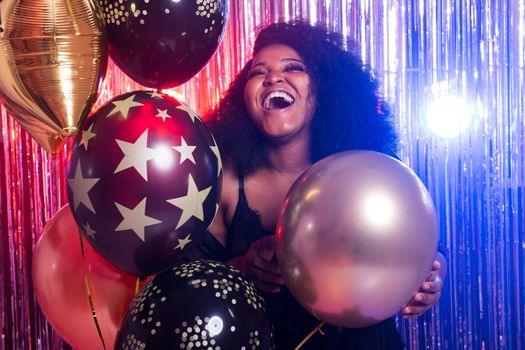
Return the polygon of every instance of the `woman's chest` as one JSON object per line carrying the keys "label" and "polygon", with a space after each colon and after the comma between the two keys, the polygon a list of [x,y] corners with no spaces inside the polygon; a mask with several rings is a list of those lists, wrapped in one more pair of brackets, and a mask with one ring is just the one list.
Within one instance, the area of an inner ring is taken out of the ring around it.
{"label": "woman's chest", "polygon": [[267,228],[272,230],[276,227],[278,218],[280,212],[287,193],[293,181],[289,179],[267,179],[263,178],[258,181],[247,182],[245,188],[245,193],[248,204],[251,208],[259,213],[262,225]]}

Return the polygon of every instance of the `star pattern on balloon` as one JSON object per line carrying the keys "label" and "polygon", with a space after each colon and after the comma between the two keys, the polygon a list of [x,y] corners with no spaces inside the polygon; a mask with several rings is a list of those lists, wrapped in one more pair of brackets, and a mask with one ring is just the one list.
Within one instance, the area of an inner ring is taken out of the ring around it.
{"label": "star pattern on balloon", "polygon": [[190,235],[192,234],[188,234],[185,238],[181,239],[176,239],[178,240],[178,244],[176,245],[174,249],[179,249],[183,250],[187,244],[189,244],[192,240],[190,239]]}
{"label": "star pattern on balloon", "polygon": [[196,217],[198,219],[204,221],[203,204],[211,189],[211,187],[208,187],[202,190],[198,189],[193,178],[190,173],[188,176],[188,187],[186,196],[179,197],[167,200],[167,202],[181,209],[182,213],[177,224],[176,229],[180,227],[185,223],[192,217]]}
{"label": "star pattern on balloon", "polygon": [[116,202],[115,203],[116,206],[123,218],[122,222],[118,225],[115,231],[120,231],[131,230],[143,241],[145,241],[145,227],[157,224],[163,222],[161,221],[145,215],[146,203],[147,198],[146,197],[133,208],[128,208]]}
{"label": "star pattern on balloon", "polygon": [[80,161],[78,161],[73,178],[69,178],[67,181],[73,192],[74,204],[74,209],[72,210],[76,210],[81,203],[95,214],[95,211],[88,193],[95,185],[100,179],[98,178],[84,178],[82,173]]}
{"label": "star pattern on balloon", "polygon": [[[177,262],[188,249],[199,243],[215,214],[218,198],[220,173],[216,168],[221,162],[214,159],[219,154],[211,134],[201,120],[192,123],[196,114],[188,107],[177,109],[181,102],[167,94],[152,98],[153,92],[137,91],[114,98],[98,109],[89,121],[80,128],[72,154],[67,178],[68,184],[67,188],[71,209],[84,237],[118,267],[139,277],[155,273],[169,264]],[[147,262],[134,259],[137,255],[149,257]],[[127,101],[127,106],[118,105]],[[130,107],[135,103],[142,106]],[[113,117],[106,117],[113,112]]]}
{"label": "star pattern on balloon", "polygon": [[181,135],[181,145],[179,146],[173,146],[173,148],[181,154],[179,164],[182,164],[185,160],[189,160],[190,161],[194,164],[196,164],[193,155],[193,153],[196,148],[196,146],[188,146],[185,140]]}
{"label": "star pattern on balloon", "polygon": [[115,106],[108,114],[107,117],[109,117],[115,114],[120,112],[125,119],[127,119],[128,115],[130,109],[134,107],[143,106],[143,104],[138,102],[134,101],[135,95],[130,95],[129,97],[123,100],[115,100],[111,103]]}
{"label": "star pattern on balloon", "polygon": [[191,119],[193,123],[195,122],[195,118],[198,118],[196,119],[200,120],[199,116],[197,114],[190,106],[183,104],[179,105],[181,106],[176,107],[176,108],[185,112],[186,112]]}
{"label": "star pattern on balloon", "polygon": [[152,98],[158,98],[163,99],[163,95],[160,93],[156,91],[150,91],[152,92],[147,92],[150,96]]}
{"label": "star pattern on balloon", "polygon": [[217,173],[217,177],[219,176],[220,172],[222,169],[222,161],[219,149],[215,140],[212,135],[212,137],[214,142],[214,146],[210,146],[211,151],[213,152],[216,157],[218,162]]}
{"label": "star pattern on balloon", "polygon": [[147,147],[148,129],[146,129],[137,139],[134,143],[132,143],[116,139],[118,145],[124,154],[123,158],[118,165],[114,172],[115,173],[119,172],[128,168],[135,168],[138,173],[148,182],[147,169],[147,162],[157,156],[157,151]]}
{"label": "star pattern on balloon", "polygon": [[87,152],[88,148],[88,144],[91,139],[95,137],[96,137],[96,133],[93,133],[92,130],[93,124],[86,130],[82,130],[81,138],[78,146],[84,146],[84,147]]}
{"label": "star pattern on balloon", "polygon": [[96,231],[90,226],[89,222],[85,224],[87,225],[83,225],[85,232],[87,236],[93,239],[97,239],[95,237]]}
{"label": "star pattern on balloon", "polygon": [[163,122],[165,122],[167,118],[173,118],[168,114],[168,110],[167,109],[163,110],[157,108],[157,110],[158,114],[154,117],[157,117],[162,118]]}

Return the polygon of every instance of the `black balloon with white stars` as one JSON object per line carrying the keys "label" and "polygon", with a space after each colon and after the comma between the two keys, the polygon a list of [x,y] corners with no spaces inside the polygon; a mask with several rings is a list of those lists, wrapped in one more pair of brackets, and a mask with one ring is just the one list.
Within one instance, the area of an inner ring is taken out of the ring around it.
{"label": "black balloon with white stars", "polygon": [[161,349],[247,350],[266,349],[273,349],[273,340],[270,323],[265,312],[264,300],[251,282],[247,281],[241,273],[220,262],[205,260],[198,260],[164,270],[145,286],[131,304],[118,335],[115,349],[124,350]]}
{"label": "black balloon with white stars", "polygon": [[76,222],[90,244],[102,255],[123,271],[141,277],[153,274],[180,261],[186,253],[199,243],[217,212],[222,176],[222,164],[218,147],[209,129],[190,107],[168,95],[149,91],[134,91],[113,98],[91,115],[80,128],[71,157],[67,179],[70,205]]}

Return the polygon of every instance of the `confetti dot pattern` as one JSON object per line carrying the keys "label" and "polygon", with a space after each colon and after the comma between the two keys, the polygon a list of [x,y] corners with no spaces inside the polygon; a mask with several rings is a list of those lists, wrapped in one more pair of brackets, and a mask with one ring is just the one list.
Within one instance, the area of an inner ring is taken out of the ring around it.
{"label": "confetti dot pattern", "polygon": [[273,349],[271,328],[265,312],[264,300],[251,282],[247,281],[241,273],[222,263],[205,260],[198,260],[164,270],[142,289],[130,306],[117,341],[117,349],[209,349],[213,350],[232,349]]}
{"label": "confetti dot pattern", "polygon": [[110,55],[118,66],[128,75],[141,84],[153,88],[167,88],[182,84],[199,71],[209,60],[222,40],[228,16],[228,0],[181,0],[177,1],[167,0],[96,0],[103,11],[103,20],[107,27]]}

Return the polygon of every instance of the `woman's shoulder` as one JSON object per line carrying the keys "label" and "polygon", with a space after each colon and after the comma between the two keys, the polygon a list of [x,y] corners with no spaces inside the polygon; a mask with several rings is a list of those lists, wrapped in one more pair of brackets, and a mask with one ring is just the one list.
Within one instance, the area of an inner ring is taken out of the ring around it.
{"label": "woman's shoulder", "polygon": [[238,200],[239,178],[237,171],[230,165],[225,164],[223,168],[222,182],[221,199],[221,206],[226,215],[229,216],[230,211],[235,207]]}
{"label": "woman's shoulder", "polygon": [[220,203],[216,216],[208,229],[211,234],[225,247],[227,243],[228,228],[232,219],[236,204],[238,200],[238,183],[237,174],[232,167],[224,164],[222,171],[222,181]]}

